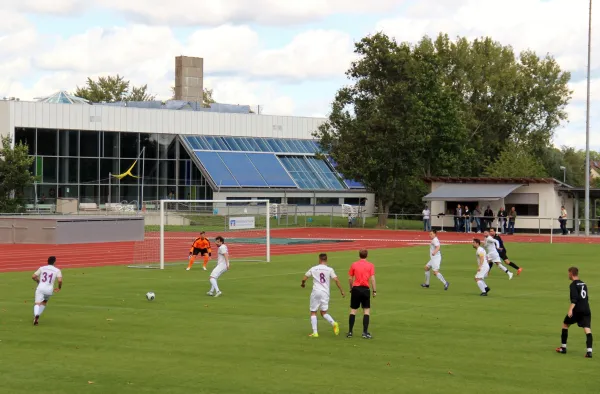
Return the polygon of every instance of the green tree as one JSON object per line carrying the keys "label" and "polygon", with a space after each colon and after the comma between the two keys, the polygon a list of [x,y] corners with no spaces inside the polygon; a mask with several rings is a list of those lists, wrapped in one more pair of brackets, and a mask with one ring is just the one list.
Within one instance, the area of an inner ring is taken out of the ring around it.
{"label": "green tree", "polygon": [[[202,107],[206,108],[210,108],[210,105],[217,102],[213,99],[213,89],[204,88],[203,91],[203,98]],[[175,87],[171,87],[172,99],[174,99],[175,95]]]}
{"label": "green tree", "polygon": [[448,88],[444,86],[438,72],[439,65],[432,51],[426,48],[416,49],[407,44],[398,44],[383,33],[364,38],[355,45],[355,52],[361,57],[349,67],[347,75],[354,83],[337,91],[329,118],[315,133],[326,153],[330,154],[336,162],[338,171],[347,178],[358,180],[376,195],[379,212],[379,226],[385,226],[390,205],[414,191],[415,178],[434,173],[454,174],[462,165],[460,157],[468,136],[459,111],[459,98]]}
{"label": "green tree", "polygon": [[34,158],[29,156],[27,146],[20,143],[12,147],[12,141],[10,137],[1,137],[2,146],[0,150],[0,212],[5,213],[14,213],[19,211],[23,204],[23,194],[24,188],[32,184],[36,178],[32,175],[29,170],[33,162]]}
{"label": "green tree", "polygon": [[99,77],[97,81],[88,78],[84,87],[77,87],[74,95],[86,99],[91,102],[96,103],[105,102],[109,103],[123,101],[151,101],[155,99],[155,95],[149,94],[147,85],[137,86],[130,86],[130,81],[126,80],[121,76],[117,74],[117,76]]}
{"label": "green tree", "polygon": [[541,162],[532,154],[528,148],[518,143],[509,143],[506,147],[500,154],[496,160],[485,168],[484,175],[491,177],[547,177],[548,175]]}

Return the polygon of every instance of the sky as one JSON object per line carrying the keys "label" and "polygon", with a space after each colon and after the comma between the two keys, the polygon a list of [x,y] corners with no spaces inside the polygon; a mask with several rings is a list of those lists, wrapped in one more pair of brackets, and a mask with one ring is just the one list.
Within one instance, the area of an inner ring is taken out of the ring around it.
{"label": "sky", "polygon": [[[434,37],[441,32],[471,38],[488,36],[519,51],[530,48],[540,55],[550,54],[556,58],[562,68],[572,73],[573,99],[568,107],[569,119],[556,132],[554,144],[585,148],[585,130],[588,0],[582,0],[301,0],[126,0],[0,0],[0,97],[16,97],[27,101],[62,90],[73,91],[90,77],[120,74],[135,85],[148,84],[149,90],[160,99],[168,99],[174,82],[175,55],[204,57],[205,87],[213,89],[214,100],[221,103],[259,105],[263,114],[326,117],[336,90],[348,83],[344,73],[354,58],[354,43],[369,34],[381,31],[401,41],[416,42],[425,35]],[[600,3],[593,11],[590,147],[600,151]]]}

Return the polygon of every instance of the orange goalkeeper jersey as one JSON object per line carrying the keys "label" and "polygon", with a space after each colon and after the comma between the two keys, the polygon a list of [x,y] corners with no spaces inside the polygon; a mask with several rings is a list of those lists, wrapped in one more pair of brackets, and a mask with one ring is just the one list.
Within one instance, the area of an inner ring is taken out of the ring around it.
{"label": "orange goalkeeper jersey", "polygon": [[195,239],[189,252],[193,252],[195,248],[196,249],[207,249],[210,254],[211,252],[211,246],[210,241],[206,238],[203,239],[199,237],[200,238]]}

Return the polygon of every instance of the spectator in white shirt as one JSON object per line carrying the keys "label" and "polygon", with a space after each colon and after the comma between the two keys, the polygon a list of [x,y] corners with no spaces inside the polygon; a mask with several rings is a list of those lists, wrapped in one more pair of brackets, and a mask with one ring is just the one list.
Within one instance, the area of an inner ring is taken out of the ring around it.
{"label": "spectator in white shirt", "polygon": [[424,228],[424,231],[427,232],[431,231],[431,214],[430,210],[427,205],[426,205],[422,212]]}

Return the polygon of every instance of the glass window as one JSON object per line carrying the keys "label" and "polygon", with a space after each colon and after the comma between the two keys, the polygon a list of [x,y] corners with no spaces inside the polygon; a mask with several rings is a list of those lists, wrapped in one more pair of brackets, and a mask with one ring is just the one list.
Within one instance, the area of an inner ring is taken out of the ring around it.
{"label": "glass window", "polygon": [[195,137],[203,150],[210,150],[210,146],[205,137],[201,136],[197,136]]}
{"label": "glass window", "polygon": [[175,165],[175,161],[169,160],[163,160],[159,162],[159,184],[163,185],[170,184],[175,184],[176,182]]}
{"label": "glass window", "polygon": [[141,133],[140,136],[140,150],[145,148],[144,153],[145,158],[153,159],[158,157],[158,134],[151,134]]}
{"label": "glass window", "polygon": [[[154,185],[148,185],[144,184],[143,191],[143,199],[140,195],[140,200],[142,200],[146,202],[150,201],[154,201],[158,200],[158,186]],[[157,210],[161,208],[157,205],[154,209]]]}
{"label": "glass window", "polygon": [[64,157],[65,156],[78,157],[79,155],[78,149],[79,149],[79,130],[60,130],[58,134],[59,136],[59,155]]}
{"label": "glass window", "polygon": [[176,151],[175,147],[176,147],[177,140],[175,135],[165,134],[158,134],[159,154],[159,159],[176,159]]}
{"label": "glass window", "polygon": [[60,158],[59,165],[59,183],[78,183],[78,172],[79,164],[77,158]]}
{"label": "glass window", "polygon": [[21,143],[28,146],[29,155],[35,155],[36,149],[35,151],[36,145],[36,130],[31,128],[15,128],[15,143]]}
{"label": "glass window", "polygon": [[159,184],[158,168],[159,164],[159,160],[144,160],[143,167],[144,180],[144,184]]}
{"label": "glass window", "polygon": [[99,179],[99,173],[98,175],[99,167],[99,159],[95,158],[80,158],[80,183],[98,183]]}
{"label": "glass window", "polygon": [[189,160],[190,158],[190,157],[186,149],[182,146],[180,146],[179,155],[179,159],[182,160]]}
{"label": "glass window", "polygon": [[265,139],[261,138],[257,138],[256,141],[259,147],[262,152],[271,152],[273,151],[271,147],[266,143]]}
{"label": "glass window", "polygon": [[274,139],[268,138],[270,139],[265,139],[265,143],[269,146],[272,152],[280,152],[280,149],[278,145],[276,144]]}
{"label": "glass window", "polygon": [[230,149],[231,150],[235,151],[239,151],[243,150],[239,144],[238,145],[238,140],[237,138],[229,137],[224,137],[225,142],[227,143]]}
{"label": "glass window", "polygon": [[53,157],[43,157],[43,170],[42,183],[57,183],[57,158]]}
{"label": "glass window", "polygon": [[287,203],[289,204],[302,205],[306,206],[307,205],[311,205],[310,197],[288,197],[287,199]]}
{"label": "glass window", "polygon": [[122,184],[137,184],[139,179],[134,177],[141,175],[141,160],[137,160],[137,163],[135,157],[130,159],[120,159],[120,166],[119,173],[123,174],[129,171],[131,174],[125,176],[119,180],[116,181]]}
{"label": "glass window", "polygon": [[87,184],[85,185],[80,185],[80,203],[95,203],[100,204],[99,195],[99,185],[93,185]]}
{"label": "glass window", "polygon": [[106,184],[100,186],[100,204],[106,204],[107,202],[116,203],[121,201],[119,194],[119,186],[113,184],[110,188],[111,189],[110,194],[110,199],[109,197],[109,186]]}
{"label": "glass window", "polygon": [[99,132],[95,131],[83,131],[83,129],[80,133],[80,157],[99,157]]}
{"label": "glass window", "polygon": [[275,139],[275,142],[278,146],[280,150],[280,152],[283,152],[288,153],[292,151],[287,144],[285,140],[281,139]]}
{"label": "glass window", "polygon": [[57,156],[58,151],[57,146],[58,142],[57,137],[57,130],[53,129],[38,129],[37,138],[37,154],[47,156]]}
{"label": "glass window", "polygon": [[141,188],[136,185],[120,185],[120,198],[121,202],[125,201],[129,203],[136,201],[138,202],[141,198]]}
{"label": "glass window", "polygon": [[119,132],[102,132],[102,152],[101,157],[119,157]]}
{"label": "glass window", "polygon": [[120,146],[121,158],[137,158],[140,152],[139,147],[139,134],[130,132],[121,132],[120,135]]}
{"label": "glass window", "polygon": [[57,192],[58,197],[71,198],[78,198],[79,196],[78,189],[78,185],[76,184],[61,184],[63,185],[59,185],[58,190],[58,194]]}
{"label": "glass window", "polygon": [[198,150],[201,149],[201,146],[196,137],[192,136],[185,136],[187,137],[183,137],[183,141],[188,145],[190,149],[194,150]]}
{"label": "glass window", "polygon": [[[119,164],[119,160],[115,158],[116,159],[100,159],[100,184],[109,184],[109,177],[112,175],[119,175],[120,173]],[[117,179],[113,177],[110,181],[110,183],[117,183]]]}
{"label": "glass window", "polygon": [[316,200],[316,205],[339,205],[339,198],[335,197],[317,197]]}
{"label": "glass window", "polygon": [[254,140],[253,138],[244,138],[244,140],[248,146],[250,151],[253,152],[260,151],[260,149],[258,145]]}
{"label": "glass window", "polygon": [[43,204],[55,204],[57,195],[57,186],[52,184],[48,185],[37,185],[37,189],[38,203]]}

